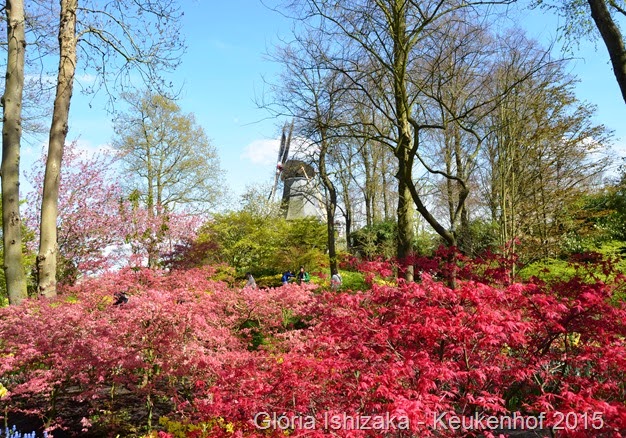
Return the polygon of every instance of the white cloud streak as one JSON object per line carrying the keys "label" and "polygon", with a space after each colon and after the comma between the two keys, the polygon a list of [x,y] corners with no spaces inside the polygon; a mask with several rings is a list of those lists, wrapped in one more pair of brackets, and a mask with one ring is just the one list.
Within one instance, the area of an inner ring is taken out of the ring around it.
{"label": "white cloud streak", "polygon": [[280,140],[276,139],[263,139],[259,140],[255,140],[246,146],[240,157],[241,159],[250,161],[254,164],[265,165],[275,164],[277,161],[278,152],[280,145]]}

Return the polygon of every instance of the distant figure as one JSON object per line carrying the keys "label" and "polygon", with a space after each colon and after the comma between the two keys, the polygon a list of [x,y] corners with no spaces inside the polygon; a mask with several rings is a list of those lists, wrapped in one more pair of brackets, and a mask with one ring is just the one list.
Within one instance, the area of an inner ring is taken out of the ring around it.
{"label": "distant figure", "polygon": [[288,270],[284,273],[283,274],[281,280],[283,285],[287,285],[290,279],[290,278],[294,278],[296,276],[289,270]]}
{"label": "distant figure", "polygon": [[129,299],[125,292],[115,292],[114,297],[115,301],[114,301],[113,305],[120,305],[128,303]]}
{"label": "distant figure", "polygon": [[302,265],[296,277],[298,284],[302,284],[302,282],[308,283],[310,281],[310,277],[308,271],[307,273]]}
{"label": "distant figure", "polygon": [[257,287],[256,283],[251,273],[249,272],[248,271],[245,275],[247,279],[246,285],[243,287],[248,287],[254,289],[258,288]]}
{"label": "distant figure", "polygon": [[333,270],[333,273],[331,279],[331,289],[334,291],[338,291],[340,288],[342,283],[342,279],[340,275],[337,270]]}

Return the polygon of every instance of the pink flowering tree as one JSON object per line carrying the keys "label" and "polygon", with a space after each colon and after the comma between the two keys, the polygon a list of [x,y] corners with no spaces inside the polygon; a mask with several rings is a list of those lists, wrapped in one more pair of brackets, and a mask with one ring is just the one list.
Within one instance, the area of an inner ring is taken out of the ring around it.
{"label": "pink flowering tree", "polygon": [[196,232],[205,220],[201,215],[184,212],[168,212],[160,207],[156,209],[158,214],[154,214],[153,210],[140,205],[132,195],[119,205],[121,223],[120,225],[123,236],[123,244],[116,248],[116,253],[122,256],[127,261],[129,266],[139,267],[141,266],[156,267],[173,253],[181,244],[193,241],[196,237]]}
{"label": "pink flowering tree", "polygon": [[[115,159],[104,153],[93,154],[79,149],[75,143],[71,143],[64,151],[64,164],[62,168],[59,195],[58,238],[60,260],[58,276],[61,283],[72,283],[80,275],[90,275],[110,269],[120,262],[108,250],[123,242],[123,230],[119,212],[122,193],[114,172]],[[35,163],[28,177],[35,190],[27,195],[28,202],[25,214],[28,225],[36,230],[39,220],[45,161],[45,156],[41,160]]]}
{"label": "pink flowering tree", "polygon": [[[192,239],[202,219],[196,215],[172,212],[155,215],[124,195],[119,182],[115,158],[103,152],[95,154],[78,149],[76,143],[67,146],[64,153],[64,165],[61,172],[58,225],[58,240],[60,259],[58,276],[61,283],[72,284],[80,276],[91,275],[126,266],[145,266],[150,257],[158,260],[170,253],[178,242]],[[43,183],[45,156],[40,161],[36,162],[28,177],[35,190],[28,194],[28,202],[25,214],[27,224],[36,230],[39,219],[39,209]]]}

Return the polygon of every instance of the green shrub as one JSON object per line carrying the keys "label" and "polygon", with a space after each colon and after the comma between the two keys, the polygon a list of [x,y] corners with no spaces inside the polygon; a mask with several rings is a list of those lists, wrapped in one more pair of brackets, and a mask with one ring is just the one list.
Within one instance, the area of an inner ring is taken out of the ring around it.
{"label": "green shrub", "polygon": [[369,226],[364,227],[351,233],[352,246],[354,251],[362,257],[371,258],[377,256],[381,256],[387,258],[391,258],[395,256],[396,252],[396,247],[397,225],[395,221],[382,221]]}
{"label": "green shrub", "polygon": [[[612,281],[616,274],[622,274],[626,273],[626,261],[623,256],[624,248],[624,243],[620,241],[608,241],[592,252],[600,255],[603,260],[614,262],[614,270],[608,276],[603,272],[604,266],[600,263],[595,263],[583,264],[578,269],[568,260],[551,258],[532,263],[522,268],[518,273],[522,280],[527,280],[532,277],[536,277],[546,282],[567,281],[576,275],[585,275],[585,272],[581,272],[583,267],[589,273],[605,281]],[[569,257],[576,257],[575,253]]]}
{"label": "green shrub", "polygon": [[561,281],[566,281],[572,278],[576,272],[574,268],[567,261],[558,259],[548,259],[536,262],[535,262],[528,265],[521,269],[518,273],[522,280],[528,280],[533,277],[539,278],[541,280],[546,282]]}
{"label": "green shrub", "polygon": [[310,271],[322,267],[326,258],[326,225],[314,218],[287,221],[284,217],[275,215],[262,215],[246,211],[235,211],[216,215],[201,227],[198,237],[187,250],[177,255],[177,259],[188,259],[192,257],[198,260],[192,266],[225,263],[233,267],[238,276],[249,271],[257,278],[275,275],[289,269],[295,270],[300,266],[304,266]]}
{"label": "green shrub", "polygon": [[266,275],[260,276],[255,278],[256,283],[259,288],[273,288],[282,286],[282,280],[281,282],[282,273],[280,274],[270,275]]}
{"label": "green shrub", "polygon": [[366,284],[364,276],[361,272],[351,271],[339,271],[342,278],[342,283],[341,290],[363,291],[369,289],[369,286]]}

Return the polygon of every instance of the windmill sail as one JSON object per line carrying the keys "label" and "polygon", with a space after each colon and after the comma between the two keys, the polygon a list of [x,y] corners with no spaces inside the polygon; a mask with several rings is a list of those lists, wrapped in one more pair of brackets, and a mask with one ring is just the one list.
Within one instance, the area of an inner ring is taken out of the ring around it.
{"label": "windmill sail", "polygon": [[279,146],[278,158],[276,167],[274,183],[271,190],[268,200],[273,201],[275,196],[276,190],[278,185],[279,177],[283,169],[284,165],[288,158],[289,151],[292,134],[294,125],[293,120],[289,126],[289,130],[287,134],[287,124],[284,125],[282,133],[280,147]]}
{"label": "windmill sail", "polygon": [[[284,165],[288,158],[289,150],[292,138],[292,135],[294,127],[294,122],[292,121],[289,127],[289,129],[284,148],[282,154],[279,154],[279,157],[281,165]],[[285,130],[283,130],[283,139],[285,135]]]}

